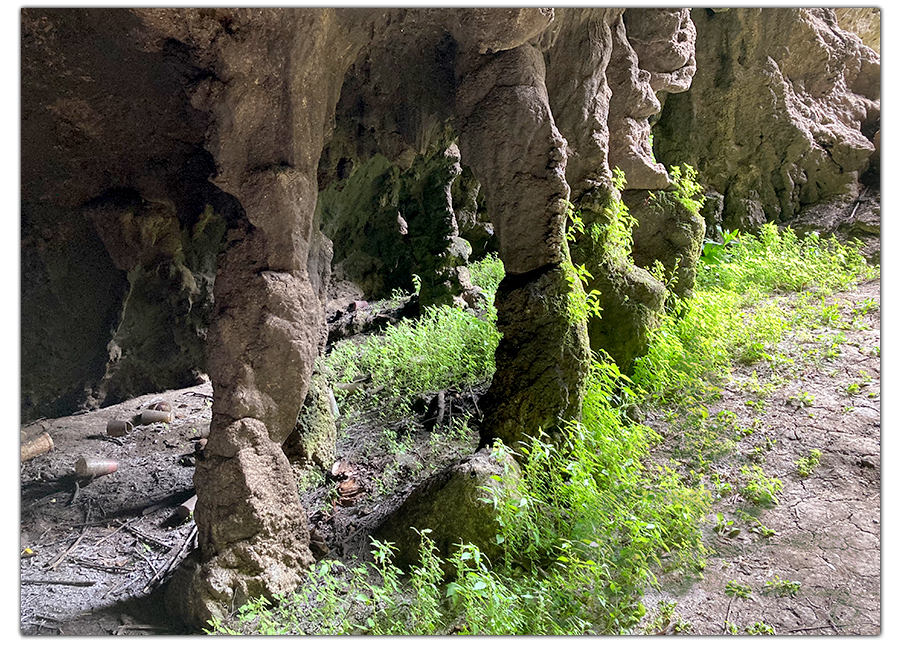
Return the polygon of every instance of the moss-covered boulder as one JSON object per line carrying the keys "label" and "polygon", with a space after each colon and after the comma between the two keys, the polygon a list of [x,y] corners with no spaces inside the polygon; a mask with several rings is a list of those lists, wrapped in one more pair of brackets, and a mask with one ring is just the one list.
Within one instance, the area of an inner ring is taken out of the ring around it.
{"label": "moss-covered boulder", "polygon": [[492,561],[498,561],[503,553],[496,537],[499,528],[498,511],[494,504],[494,497],[513,497],[521,473],[516,463],[510,459],[500,460],[484,450],[459,461],[430,477],[412,491],[400,507],[375,530],[373,538],[393,543],[396,549],[394,563],[403,568],[408,568],[419,563],[421,537],[417,531],[430,530],[429,537],[435,544],[440,557],[445,560],[451,556],[459,544],[474,544]]}

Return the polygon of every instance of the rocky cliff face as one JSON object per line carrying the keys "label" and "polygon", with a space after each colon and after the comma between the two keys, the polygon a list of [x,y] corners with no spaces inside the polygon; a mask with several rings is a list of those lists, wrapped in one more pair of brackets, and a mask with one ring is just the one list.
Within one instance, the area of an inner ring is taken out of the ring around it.
{"label": "rocky cliff face", "polygon": [[835,197],[853,198],[859,193],[861,175],[877,163],[875,140],[880,121],[880,58],[856,36],[840,29],[831,9],[735,9],[726,11],[694,10],[691,15],[697,30],[697,71],[690,91],[668,99],[654,130],[656,152],[668,163],[686,162],[699,168],[707,186],[724,196],[724,217],[729,226],[751,230],[768,221],[785,222],[806,206]]}
{"label": "rocky cliff face", "polygon": [[[830,193],[851,191],[872,155],[870,137],[877,124],[878,57],[840,30],[825,10],[735,10],[720,16],[679,10],[569,9],[299,9],[22,10],[22,410],[24,418],[117,401],[135,393],[189,384],[206,371],[214,384],[213,421],[206,452],[195,473],[200,553],[180,574],[173,603],[186,618],[200,623],[251,596],[292,590],[312,560],[305,518],[282,446],[294,426],[325,338],[323,310],[332,264],[375,294],[419,274],[433,303],[465,295],[465,259],[471,245],[492,243],[508,274],[497,294],[501,343],[481,437],[511,442],[579,416],[590,347],[609,350],[624,367],[640,350],[666,295],[662,285],[643,268],[655,262],[689,268],[703,234],[702,221],[665,208],[637,214],[650,231],[636,238],[633,254],[617,235],[621,197],[639,203],[649,190],[669,187],[669,178],[649,146],[652,120],[659,156],[700,165],[703,179],[724,195],[727,215],[781,217]],[[572,261],[586,265],[605,297],[603,320],[573,319],[567,305],[581,286],[572,276]],[[585,221],[572,244],[566,242],[568,200]],[[612,168],[621,168],[629,184],[623,196],[613,185]]]}

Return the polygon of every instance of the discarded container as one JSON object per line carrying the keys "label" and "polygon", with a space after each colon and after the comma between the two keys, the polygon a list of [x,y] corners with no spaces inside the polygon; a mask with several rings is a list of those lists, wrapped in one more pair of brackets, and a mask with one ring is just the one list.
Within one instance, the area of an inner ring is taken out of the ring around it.
{"label": "discarded container", "polygon": [[75,468],[76,476],[82,478],[93,478],[113,473],[117,471],[118,467],[117,461],[105,459],[101,459],[81,457],[76,461]]}
{"label": "discarded container", "polygon": [[150,409],[142,411],[141,418],[141,424],[144,425],[160,422],[165,423],[172,422],[174,414],[170,411],[162,411]]}
{"label": "discarded container", "polygon": [[160,402],[154,403],[147,407],[148,411],[149,410],[168,412],[172,411],[171,405],[165,401],[158,401]]}
{"label": "discarded container", "polygon": [[196,494],[190,498],[177,507],[176,512],[180,518],[185,519],[189,517],[193,512],[195,508],[197,499]]}
{"label": "discarded container", "polygon": [[53,441],[49,434],[45,432],[39,436],[27,442],[21,446],[21,454],[20,461],[23,462],[36,457],[53,449]]}
{"label": "discarded container", "polygon": [[110,420],[107,424],[107,436],[120,437],[130,434],[133,430],[133,425],[130,421],[116,420]]}

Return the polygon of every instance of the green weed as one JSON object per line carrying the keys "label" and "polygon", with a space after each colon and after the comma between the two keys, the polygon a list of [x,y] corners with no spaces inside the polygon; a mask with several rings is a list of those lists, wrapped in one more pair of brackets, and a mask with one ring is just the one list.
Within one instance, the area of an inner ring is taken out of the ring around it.
{"label": "green weed", "polygon": [[759,466],[754,465],[751,469],[745,466],[740,469],[742,484],[738,492],[746,499],[757,505],[766,506],[775,505],[779,503],[777,495],[782,489],[782,482],[776,478],[767,477]]}
{"label": "green weed", "polygon": [[772,626],[762,622],[757,622],[752,625],[746,627],[745,632],[749,635],[775,635],[776,632]]}
{"label": "green weed", "polygon": [[808,456],[807,456],[795,461],[797,468],[798,474],[801,478],[805,478],[809,477],[815,467],[818,466],[822,454],[819,449],[811,449]]}
{"label": "green weed", "polygon": [[799,591],[801,587],[801,582],[793,581],[782,580],[777,574],[774,579],[765,583],[764,593],[769,594],[773,594],[777,596],[795,596]]}
{"label": "green weed", "polygon": [[739,583],[733,580],[726,583],[725,589],[725,593],[729,596],[736,598],[751,599],[752,597],[752,591],[749,585]]}

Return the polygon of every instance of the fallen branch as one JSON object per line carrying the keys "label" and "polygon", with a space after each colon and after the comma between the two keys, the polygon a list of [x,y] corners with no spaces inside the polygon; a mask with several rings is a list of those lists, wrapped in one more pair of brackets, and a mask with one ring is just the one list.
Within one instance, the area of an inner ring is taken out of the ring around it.
{"label": "fallen branch", "polygon": [[119,526],[115,531],[109,534],[98,541],[95,545],[95,547],[98,546],[125,528],[132,523],[140,519],[140,517],[136,517]]}
{"label": "fallen branch", "polygon": [[80,544],[86,533],[86,529],[85,527],[74,543],[70,546],[47,567],[47,569],[53,570]]}
{"label": "fallen branch", "polygon": [[847,624],[837,625],[832,624],[830,625],[826,625],[814,627],[806,627],[800,628],[783,630],[789,633],[804,631],[808,631],[827,629],[835,629],[835,631],[837,627],[841,627],[852,626]]}
{"label": "fallen branch", "polygon": [[734,599],[733,596],[729,601],[723,626],[723,635],[728,632],[728,619],[730,614],[730,610]]}
{"label": "fallen branch", "polygon": [[87,587],[95,585],[97,581],[86,581],[64,580],[32,579],[23,579],[20,581],[22,585],[29,584],[60,585],[83,587]]}
{"label": "fallen branch", "polygon": [[177,561],[182,554],[187,549],[197,533],[197,527],[195,523],[191,528],[186,539],[176,553],[167,563],[164,567],[155,574],[145,586],[143,591],[148,592],[153,584],[157,581],[162,581],[163,579],[174,566]]}
{"label": "fallen branch", "polygon": [[130,526],[130,524],[124,525],[125,529],[141,539],[165,549],[169,549],[171,547],[168,543],[161,541],[161,540],[146,534],[135,528]]}
{"label": "fallen branch", "polygon": [[121,566],[111,565],[104,565],[80,558],[72,558],[72,563],[81,566],[83,566],[111,573],[126,573],[134,571],[134,569]]}

